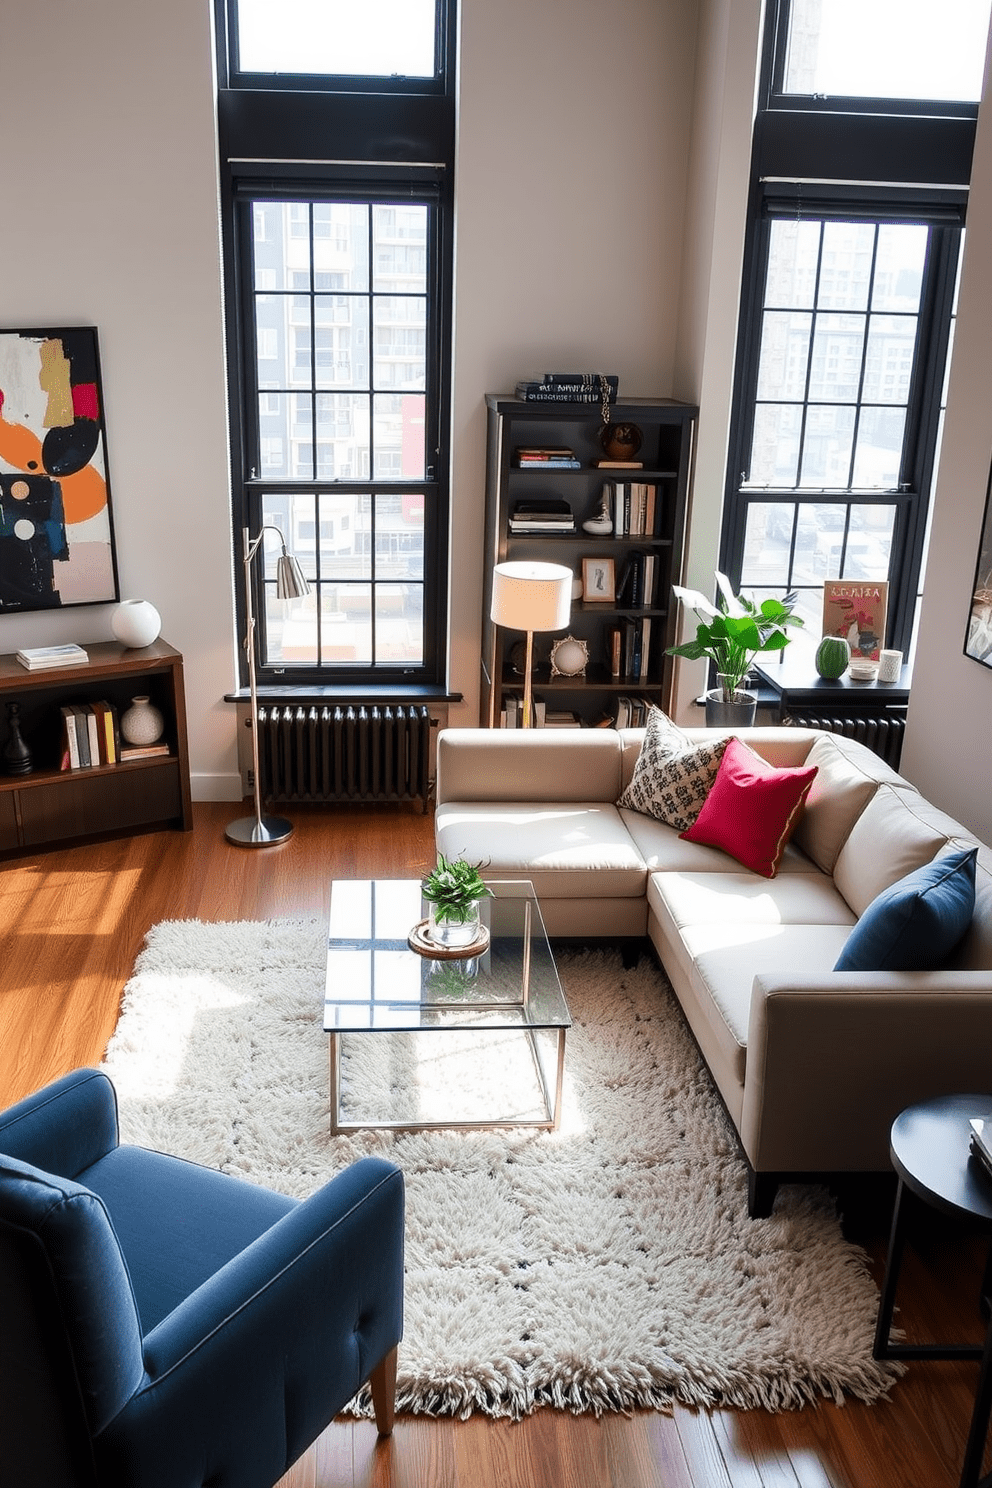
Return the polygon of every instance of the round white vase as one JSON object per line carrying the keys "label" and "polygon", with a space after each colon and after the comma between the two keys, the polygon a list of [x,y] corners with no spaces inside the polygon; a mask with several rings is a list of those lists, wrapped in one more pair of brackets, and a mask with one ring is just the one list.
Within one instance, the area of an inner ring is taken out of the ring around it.
{"label": "round white vase", "polygon": [[144,746],[153,744],[158,741],[162,734],[164,726],[163,714],[152,705],[148,696],[138,696],[132,699],[132,705],[120,718],[120,728],[125,741],[134,746]]}
{"label": "round white vase", "polygon": [[161,628],[161,617],[156,608],[147,600],[129,599],[120,602],[112,614],[111,625],[115,637],[128,648],[140,648],[149,645],[159,636]]}

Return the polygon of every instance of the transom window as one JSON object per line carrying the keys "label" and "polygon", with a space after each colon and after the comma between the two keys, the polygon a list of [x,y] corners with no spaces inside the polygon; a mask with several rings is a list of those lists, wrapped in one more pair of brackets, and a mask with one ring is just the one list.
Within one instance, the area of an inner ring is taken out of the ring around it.
{"label": "transom window", "polygon": [[942,0],[938,8],[931,0],[796,0],[791,0],[783,58],[782,93],[794,95],[977,102],[980,98],[990,14],[989,0]]}
{"label": "transom window", "polygon": [[245,73],[343,76],[433,78],[438,70],[436,38],[437,21],[435,0],[350,0],[236,0],[236,68]]}

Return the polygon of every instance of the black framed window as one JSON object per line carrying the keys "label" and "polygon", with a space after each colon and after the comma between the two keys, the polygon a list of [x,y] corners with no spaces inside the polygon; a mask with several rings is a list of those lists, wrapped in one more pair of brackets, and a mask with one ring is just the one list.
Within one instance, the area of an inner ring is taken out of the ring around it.
{"label": "black framed window", "polygon": [[[444,0],[425,0],[408,8],[432,19],[431,75],[415,93],[396,87],[396,77],[313,77],[303,91],[292,73],[248,74],[238,69],[238,26],[249,12],[271,11],[270,0],[229,0],[220,50],[231,62],[219,100],[220,141],[225,180],[235,533],[272,523],[284,533],[311,585],[311,596],[287,606],[275,599],[275,561],[282,549],[270,533],[254,570],[258,680],[293,685],[444,683],[448,509],[448,435],[445,417],[450,379],[451,178],[454,150],[451,45]],[[283,5],[288,18],[313,9]]]}
{"label": "black framed window", "polygon": [[[910,652],[940,431],[942,399],[977,107],[968,100],[973,57],[963,59],[954,100],[911,101],[919,90],[907,56],[925,36],[908,37],[902,73],[890,55],[852,62],[830,36],[835,10],[806,0],[783,0],[769,6],[759,115],[755,127],[750,208],[720,563],[735,583],[763,595],[797,591],[809,643],[820,637],[824,579],[889,581],[887,644]],[[872,0],[850,16],[847,36],[899,23],[890,0]],[[820,87],[875,87],[873,96],[819,92]]]}
{"label": "black framed window", "polygon": [[735,423],[736,478],[728,487],[724,561],[735,580],[751,591],[781,594],[795,589],[810,638],[819,637],[824,579],[885,580],[890,584],[889,639],[898,648],[909,651],[929,496],[934,469],[952,295],[962,227],[952,211],[932,222],[903,208],[880,215],[879,204],[803,206],[766,199],[753,239],[755,294]]}

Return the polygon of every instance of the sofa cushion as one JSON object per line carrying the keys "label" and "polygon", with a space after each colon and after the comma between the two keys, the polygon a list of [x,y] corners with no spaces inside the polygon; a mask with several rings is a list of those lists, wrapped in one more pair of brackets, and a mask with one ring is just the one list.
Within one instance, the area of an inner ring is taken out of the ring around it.
{"label": "sofa cushion", "polygon": [[877,897],[858,920],[836,965],[836,971],[929,970],[941,967],[970,925],[975,905],[976,846],[942,853],[932,862],[892,884]]}
{"label": "sofa cushion", "polygon": [[[726,853],[719,849],[689,841],[667,825],[635,812],[622,810],[621,816],[627,829],[648,869],[654,871],[714,872],[726,873],[730,867]],[[788,873],[819,876],[819,868],[791,842],[786,846],[779,868],[778,876]]]}
{"label": "sofa cushion", "polygon": [[811,785],[817,773],[817,766],[775,767],[766,763],[738,738],[729,739],[711,789],[694,823],[680,835],[688,840],[718,847],[764,878],[774,877]]}
{"label": "sofa cushion", "polygon": [[855,916],[827,877],[819,873],[780,875],[773,881],[763,880],[746,871],[726,871],[719,873],[668,872],[650,874],[648,903],[656,908],[662,900],[672,923],[680,929],[693,925],[736,925],[829,924],[850,927],[856,923]]}
{"label": "sofa cushion", "polygon": [[901,878],[930,862],[948,845],[972,847],[976,845],[959,823],[929,803],[913,789],[880,784],[854,825],[837,858],[833,874],[835,885],[859,917],[880,893]]}
{"label": "sofa cushion", "polygon": [[651,707],[643,741],[630,783],[619,798],[618,805],[653,817],[682,832],[693,824],[712,785],[728,741],[728,737],[721,737],[696,745],[690,743],[680,729],[659,709]]}
{"label": "sofa cushion", "polygon": [[880,759],[862,747],[851,748],[851,741],[829,734],[821,734],[810,750],[805,763],[817,766],[817,775],[807,797],[804,810],[795,830],[795,841],[825,873],[832,873],[838,856],[854,825],[881,783],[896,783],[900,778]]}
{"label": "sofa cushion", "polygon": [[486,879],[530,879],[539,899],[565,897],[624,898],[644,895],[647,869],[614,805],[592,801],[571,803],[539,801],[510,803],[448,802],[436,808],[435,838],[438,851],[448,858],[463,857],[482,864]]}
{"label": "sofa cushion", "polygon": [[806,970],[830,972],[849,933],[845,925],[780,925],[753,923],[743,925],[699,924],[687,927],[680,932],[688,978],[696,998],[700,1015],[706,1020],[738,1082],[744,1079],[752,988],[755,975],[792,975],[799,966]]}

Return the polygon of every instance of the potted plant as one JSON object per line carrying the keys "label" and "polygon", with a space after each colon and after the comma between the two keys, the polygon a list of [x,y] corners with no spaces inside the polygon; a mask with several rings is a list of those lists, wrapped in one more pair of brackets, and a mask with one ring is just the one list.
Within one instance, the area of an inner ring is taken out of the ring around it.
{"label": "potted plant", "polygon": [[480,931],[479,905],[481,900],[492,895],[479,873],[480,864],[472,864],[463,859],[449,860],[439,853],[437,865],[422,882],[422,893],[431,906],[428,936],[439,944],[447,946],[472,945],[479,939]]}
{"label": "potted plant", "polygon": [[694,640],[668,648],[668,653],[694,660],[706,658],[713,662],[717,675],[717,688],[706,693],[706,726],[737,727],[753,724],[757,699],[743,685],[757,654],[781,651],[789,642],[786,627],[803,626],[803,620],[793,613],[798,595],[792,591],[782,599],[768,597],[759,604],[745,594],[735,596],[727,576],[717,571],[716,578],[719,591],[719,606],[715,605],[700,592],[673,585],[674,593],[681,602],[695,611],[700,620]]}

